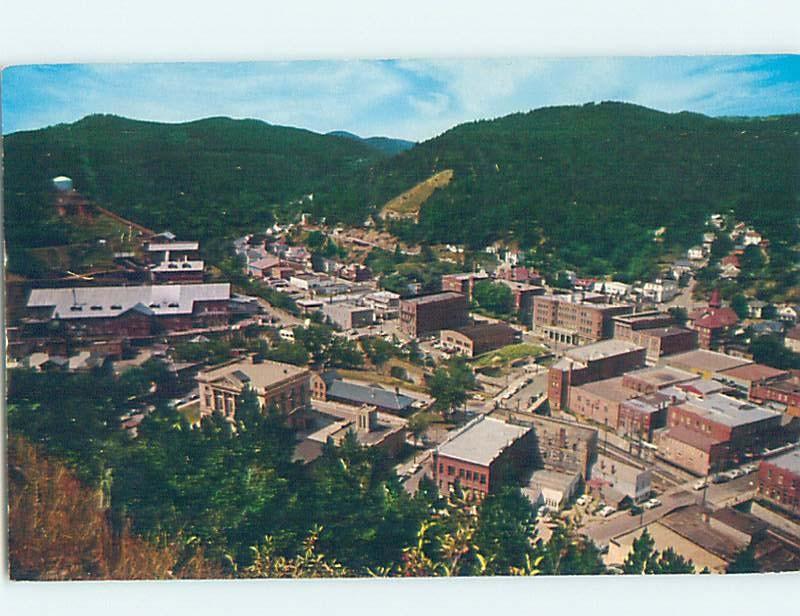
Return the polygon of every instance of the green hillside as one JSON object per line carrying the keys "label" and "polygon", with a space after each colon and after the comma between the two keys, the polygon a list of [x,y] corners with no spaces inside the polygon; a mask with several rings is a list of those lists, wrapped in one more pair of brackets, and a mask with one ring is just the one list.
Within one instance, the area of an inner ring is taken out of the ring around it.
{"label": "green hillside", "polygon": [[23,246],[50,245],[63,241],[63,226],[53,221],[50,205],[50,179],[58,174],[72,177],[76,188],[111,210],[153,229],[169,228],[181,236],[203,239],[225,236],[237,231],[270,224],[275,205],[315,192],[375,162],[384,154],[367,144],[335,136],[326,136],[300,129],[273,126],[260,121],[211,118],[177,125],[137,121],[111,116],[96,115],[71,124],[12,134],[5,138],[5,189],[6,231],[12,258]]}
{"label": "green hillside", "polygon": [[[543,244],[540,253],[553,253],[562,263],[586,271],[644,273],[661,252],[699,242],[705,215],[733,209],[738,217],[752,223],[774,241],[797,241],[797,220],[800,209],[800,121],[799,115],[758,119],[714,119],[691,113],[667,114],[628,104],[607,103],[547,108],[494,120],[465,123],[390,159],[378,162],[351,186],[341,186],[333,196],[337,208],[348,207],[366,212],[444,168],[454,170],[453,182],[437,192],[423,205],[418,225],[398,222],[396,229],[409,238],[438,242],[461,242],[477,249],[497,239],[516,239],[523,247]],[[652,231],[666,225],[664,245],[654,245]],[[323,212],[333,205],[321,198],[315,206]]]}

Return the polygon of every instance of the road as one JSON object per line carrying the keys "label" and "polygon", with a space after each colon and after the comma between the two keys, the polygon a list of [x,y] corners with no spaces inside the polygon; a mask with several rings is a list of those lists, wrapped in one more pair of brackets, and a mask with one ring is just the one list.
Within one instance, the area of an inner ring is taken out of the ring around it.
{"label": "road", "polygon": [[591,538],[598,546],[605,546],[612,538],[629,532],[658,520],[677,508],[693,504],[702,504],[705,497],[705,504],[713,509],[729,506],[751,499],[755,494],[756,474],[750,474],[725,483],[709,485],[705,492],[691,489],[696,480],[682,484],[659,496],[663,504],[651,510],[644,510],[642,515],[630,516],[628,511],[617,512],[608,518],[592,521],[579,531]]}
{"label": "road", "polygon": [[304,321],[301,319],[284,310],[274,306],[262,298],[257,297],[258,302],[268,316],[279,321],[281,327],[291,327],[303,325]]}

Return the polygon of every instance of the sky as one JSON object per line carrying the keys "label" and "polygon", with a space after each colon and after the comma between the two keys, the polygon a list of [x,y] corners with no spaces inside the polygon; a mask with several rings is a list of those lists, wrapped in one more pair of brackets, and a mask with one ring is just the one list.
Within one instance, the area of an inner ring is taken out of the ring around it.
{"label": "sky", "polygon": [[365,137],[380,135],[419,141],[429,139],[462,122],[492,118],[545,106],[614,100],[630,102],[669,112],[692,111],[714,116],[800,113],[800,56],[723,56],[487,59],[218,63],[30,65],[6,68],[2,74],[2,133],[6,134],[77,120],[89,114],[106,113],[144,120],[179,122],[214,116],[261,119],[272,124],[300,127],[319,132],[346,130]]}

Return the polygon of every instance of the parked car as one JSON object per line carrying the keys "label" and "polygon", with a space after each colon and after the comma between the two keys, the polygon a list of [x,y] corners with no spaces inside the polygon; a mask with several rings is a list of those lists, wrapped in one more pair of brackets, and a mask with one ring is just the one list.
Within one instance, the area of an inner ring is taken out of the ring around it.
{"label": "parked car", "polygon": [[576,500],[576,504],[580,506],[585,506],[590,501],[590,497],[586,495],[582,495]]}
{"label": "parked car", "polygon": [[604,508],[600,510],[599,514],[600,516],[605,518],[616,512],[616,508],[609,506],[605,506]]}
{"label": "parked car", "polygon": [[633,517],[634,516],[640,515],[643,513],[643,509],[637,505],[633,505],[629,510],[629,515]]}
{"label": "parked car", "polygon": [[750,463],[742,467],[742,470],[747,474],[749,474],[757,471],[758,469],[758,464],[754,463]]}
{"label": "parked car", "polygon": [[693,489],[696,490],[701,490],[707,487],[708,483],[705,479],[701,479],[699,480],[693,484]]}
{"label": "parked car", "polygon": [[655,498],[651,498],[651,499],[647,501],[643,506],[647,509],[652,509],[662,505],[661,501],[659,499]]}
{"label": "parked car", "polygon": [[712,477],[711,482],[714,484],[719,484],[724,483],[730,480],[730,478],[727,474],[723,473],[717,473]]}

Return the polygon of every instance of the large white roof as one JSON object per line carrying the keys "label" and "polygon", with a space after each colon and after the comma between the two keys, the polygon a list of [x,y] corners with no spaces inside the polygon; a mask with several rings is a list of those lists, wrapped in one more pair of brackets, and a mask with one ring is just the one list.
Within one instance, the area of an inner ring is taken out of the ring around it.
{"label": "large white roof", "polygon": [[531,430],[531,427],[515,425],[490,417],[483,417],[474,423],[467,425],[453,437],[438,447],[439,454],[472,463],[487,466],[515,441]]}
{"label": "large white roof", "polygon": [[158,316],[188,314],[193,311],[195,301],[207,301],[228,300],[230,296],[230,283],[211,284],[83,287],[44,289],[33,289],[28,297],[27,308],[41,308],[52,307],[51,318],[67,319],[113,317],[122,314],[135,307],[144,312]]}

